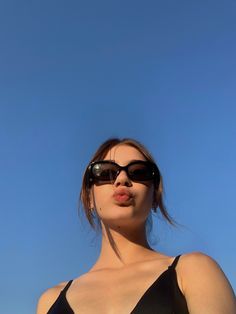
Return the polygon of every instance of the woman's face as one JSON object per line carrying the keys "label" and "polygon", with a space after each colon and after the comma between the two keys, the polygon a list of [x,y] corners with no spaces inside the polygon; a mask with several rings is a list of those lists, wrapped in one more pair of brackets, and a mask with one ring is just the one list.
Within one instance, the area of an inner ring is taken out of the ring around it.
{"label": "woman's face", "polygon": [[[127,226],[130,228],[139,226],[144,224],[152,206],[154,191],[154,186],[152,181],[134,182],[129,178],[123,169],[119,174],[114,182],[102,184],[94,184],[91,189],[91,204],[96,210],[98,215],[103,223],[104,223],[108,226],[118,227]],[[122,166],[126,166],[132,161],[137,160],[141,160],[145,161],[147,159],[135,148],[125,144],[119,144],[108,151],[107,155],[105,156],[104,160],[111,160]]]}

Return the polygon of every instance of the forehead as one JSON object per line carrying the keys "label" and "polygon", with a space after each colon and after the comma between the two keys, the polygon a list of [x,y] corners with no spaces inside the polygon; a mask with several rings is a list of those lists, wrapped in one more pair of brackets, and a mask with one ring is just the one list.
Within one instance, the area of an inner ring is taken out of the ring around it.
{"label": "forehead", "polygon": [[136,148],[132,146],[124,144],[119,144],[115,146],[108,151],[104,158],[104,160],[112,160],[116,162],[121,165],[125,165],[129,163],[130,161],[135,160],[143,160],[145,161],[146,159],[142,153]]}

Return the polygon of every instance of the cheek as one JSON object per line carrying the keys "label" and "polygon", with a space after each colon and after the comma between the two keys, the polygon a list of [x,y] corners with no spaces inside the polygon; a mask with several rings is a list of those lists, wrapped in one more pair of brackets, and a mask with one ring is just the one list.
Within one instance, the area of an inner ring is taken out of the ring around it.
{"label": "cheek", "polygon": [[140,206],[144,208],[142,209],[150,210],[152,208],[154,192],[154,187],[153,186],[146,188],[142,193],[137,194],[137,199],[138,201]]}
{"label": "cheek", "polygon": [[100,187],[94,186],[91,192],[93,203],[94,207],[98,210],[101,210],[104,206],[108,200],[108,191],[107,191],[104,189],[103,189],[98,188]]}

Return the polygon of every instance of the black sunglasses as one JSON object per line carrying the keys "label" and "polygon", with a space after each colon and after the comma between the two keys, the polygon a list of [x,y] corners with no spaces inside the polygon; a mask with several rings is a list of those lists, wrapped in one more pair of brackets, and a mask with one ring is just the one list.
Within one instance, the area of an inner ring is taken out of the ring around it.
{"label": "black sunglasses", "polygon": [[131,162],[126,166],[121,166],[116,163],[112,161],[103,160],[101,161],[97,161],[93,162],[88,166],[87,173],[87,178],[90,184],[95,183],[110,183],[114,182],[121,171],[124,170],[129,178],[133,181],[137,182],[153,180],[158,184],[160,179],[160,174],[158,168],[155,163],[148,161],[135,161]]}

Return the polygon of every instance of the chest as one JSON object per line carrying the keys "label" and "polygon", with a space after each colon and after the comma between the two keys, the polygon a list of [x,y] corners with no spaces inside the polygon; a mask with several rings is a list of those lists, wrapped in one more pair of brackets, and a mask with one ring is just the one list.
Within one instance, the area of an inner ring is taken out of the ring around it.
{"label": "chest", "polygon": [[[108,273],[106,278],[98,278],[91,280],[87,280],[74,283],[73,289],[67,291],[66,298],[70,306],[73,310],[75,314],[118,314],[123,313],[127,314],[134,313],[144,313],[144,304],[146,308],[149,307],[149,314],[150,312],[150,308],[152,303],[156,302],[156,298],[160,298],[159,304],[163,302],[163,295],[165,300],[169,292],[167,291],[163,294],[163,282],[165,287],[167,271],[160,274],[156,274],[152,272],[138,273],[138,275],[132,272],[129,274],[119,274],[119,276],[112,276],[112,281]],[[168,300],[164,301],[168,303]]]}

